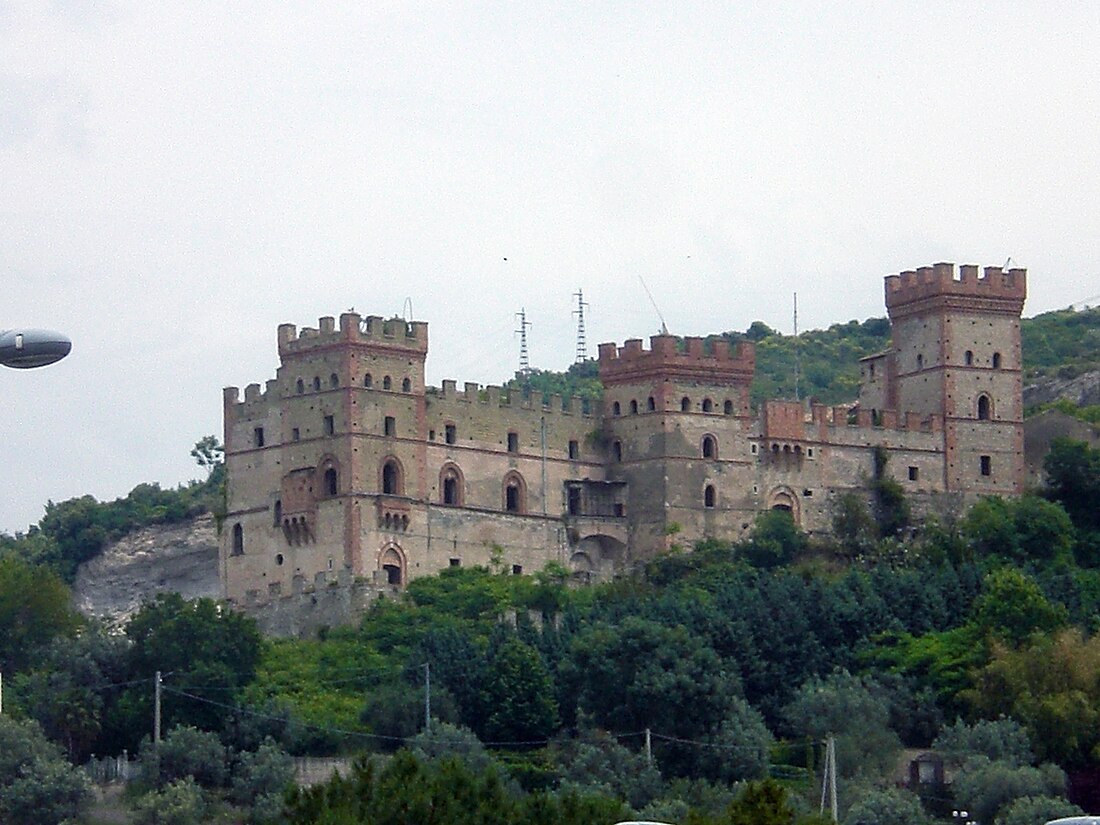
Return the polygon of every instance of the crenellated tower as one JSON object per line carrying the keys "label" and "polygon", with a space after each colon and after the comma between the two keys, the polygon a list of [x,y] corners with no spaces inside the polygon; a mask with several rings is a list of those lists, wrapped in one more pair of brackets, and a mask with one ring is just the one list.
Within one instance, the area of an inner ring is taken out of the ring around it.
{"label": "crenellated tower", "polygon": [[939,263],[885,278],[885,300],[892,326],[893,348],[887,363],[889,371],[888,405],[897,410],[942,416],[944,423],[944,485],[946,490],[994,494],[1020,493],[1023,484],[1022,367],[1020,319],[1026,296],[1026,270],[987,267],[980,274],[978,266]]}

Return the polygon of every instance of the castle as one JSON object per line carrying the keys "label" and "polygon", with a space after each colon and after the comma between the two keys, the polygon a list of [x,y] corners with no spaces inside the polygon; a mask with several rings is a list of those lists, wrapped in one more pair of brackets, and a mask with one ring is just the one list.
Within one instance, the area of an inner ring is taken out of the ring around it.
{"label": "castle", "polygon": [[865,490],[878,452],[888,455],[886,470],[920,508],[983,494],[1017,495],[1024,484],[1020,318],[1026,294],[1026,270],[939,264],[885,278],[885,297],[892,330],[891,349],[862,360],[859,403],[841,407],[767,400],[754,415],[748,398],[755,360],[753,343],[659,336],[598,347],[603,409],[589,411],[573,398],[529,399],[478,384],[425,386],[428,324],[346,314],[299,331],[290,323],[278,327],[279,369],[263,390],[258,384],[223,391],[228,513],[220,549],[220,575],[226,599],[251,610],[291,594],[354,581],[386,590],[449,566],[498,564],[518,575],[557,561],[580,576],[607,575],[669,547],[708,537],[738,539],[761,511],[781,507],[809,532],[828,532],[837,494]]}

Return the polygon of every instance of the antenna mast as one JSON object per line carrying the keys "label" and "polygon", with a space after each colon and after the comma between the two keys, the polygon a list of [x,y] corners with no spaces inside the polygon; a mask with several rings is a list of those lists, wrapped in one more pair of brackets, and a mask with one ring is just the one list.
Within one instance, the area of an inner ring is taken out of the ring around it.
{"label": "antenna mast", "polygon": [[571,313],[577,317],[577,330],[576,353],[575,361],[579,363],[587,360],[585,322],[584,309],[590,305],[583,300],[583,291],[578,287],[578,292],[573,294],[577,301],[577,309]]}
{"label": "antenna mast", "polygon": [[796,401],[800,401],[800,353],[798,321],[798,311],[797,292],[795,292],[793,302],[793,323],[794,345],[794,397]]}
{"label": "antenna mast", "polygon": [[661,323],[660,331],[662,335],[668,335],[668,329],[665,320],[650,291],[646,283],[639,273],[639,280],[657,315]]}
{"label": "antenna mast", "polygon": [[520,335],[519,373],[525,378],[529,377],[530,370],[527,340],[527,330],[533,325],[526,320],[525,308],[521,308],[520,312],[516,313],[516,316],[519,320],[519,328],[514,331]]}

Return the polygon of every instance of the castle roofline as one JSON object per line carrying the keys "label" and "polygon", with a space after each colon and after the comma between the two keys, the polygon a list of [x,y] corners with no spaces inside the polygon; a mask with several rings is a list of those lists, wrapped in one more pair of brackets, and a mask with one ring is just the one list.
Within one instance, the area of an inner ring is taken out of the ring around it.
{"label": "castle roofline", "polygon": [[354,312],[347,312],[340,315],[338,329],[332,316],[320,317],[318,328],[304,327],[299,331],[294,324],[285,323],[278,326],[278,349],[280,357],[285,358],[337,345],[353,345],[426,355],[428,347],[428,326],[427,322],[409,321],[399,318],[384,319],[380,316],[363,316]]}
{"label": "castle roofline", "polygon": [[[660,378],[677,378],[685,380],[696,380],[712,384],[741,384],[751,381],[755,366],[755,345],[747,340],[734,345],[721,338],[684,337],[682,352],[677,337],[669,335],[658,335],[650,337],[650,349],[644,349],[641,339],[628,339],[620,348],[614,343],[599,344],[599,377],[606,387]],[[710,353],[706,352],[709,341]]]}
{"label": "castle roofline", "polygon": [[999,267],[985,267],[981,275],[977,265],[959,265],[957,273],[954,263],[940,262],[931,266],[887,276],[885,280],[885,301],[891,320],[903,316],[948,308],[999,314],[1021,315],[1026,295],[1027,269],[1017,268],[1006,270]]}

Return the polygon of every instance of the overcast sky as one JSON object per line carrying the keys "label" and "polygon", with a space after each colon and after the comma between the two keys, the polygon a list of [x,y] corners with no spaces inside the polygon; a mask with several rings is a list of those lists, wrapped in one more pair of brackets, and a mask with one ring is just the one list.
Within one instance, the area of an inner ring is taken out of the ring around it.
{"label": "overcast sky", "polygon": [[883,315],[882,276],[942,260],[1029,268],[1028,315],[1100,296],[1100,4],[1094,2],[668,3],[300,3],[0,1],[0,325],[56,328],[72,336],[72,356],[40,371],[2,370],[0,530],[23,530],[41,517],[43,504],[87,493],[113,499],[145,480],[171,486],[200,474],[188,452],[201,435],[221,432],[221,390],[274,376],[278,323],[310,324],[353,307],[362,314],[407,314],[430,323],[429,379],[500,383],[517,368],[516,311],[527,308],[532,366],[563,370],[575,356],[574,291],[585,290],[589,344],[652,335],[660,324],[639,280],[644,278],[672,333],[698,334],[746,328],[755,318],[789,332],[792,293],[798,291],[802,329]]}

